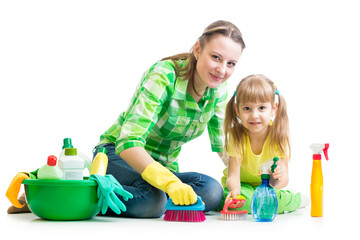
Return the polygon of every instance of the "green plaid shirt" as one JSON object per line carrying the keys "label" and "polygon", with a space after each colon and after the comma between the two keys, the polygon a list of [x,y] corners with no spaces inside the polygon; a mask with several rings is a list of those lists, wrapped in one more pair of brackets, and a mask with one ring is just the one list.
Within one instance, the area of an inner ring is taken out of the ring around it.
{"label": "green plaid shirt", "polygon": [[181,80],[175,75],[174,63],[170,60],[156,62],[149,70],[145,72],[140,83],[137,87],[135,94],[127,111],[122,113],[115,122],[100,138],[100,144],[103,143],[115,142],[116,155],[124,150],[136,146],[143,147],[153,158],[172,171],[178,172],[179,170],[177,159],[183,144],[201,135],[207,126],[212,149],[213,152],[223,152],[223,131],[222,127],[227,95],[226,86],[226,82],[215,89],[208,88],[198,104],[187,91],[187,87],[188,81]]}

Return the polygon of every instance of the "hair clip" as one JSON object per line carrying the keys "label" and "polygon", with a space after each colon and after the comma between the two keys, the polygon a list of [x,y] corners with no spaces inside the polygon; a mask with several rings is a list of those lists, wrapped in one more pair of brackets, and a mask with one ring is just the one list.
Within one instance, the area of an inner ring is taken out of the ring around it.
{"label": "hair clip", "polygon": [[279,90],[276,89],[276,90],[275,94],[278,95],[279,95]]}
{"label": "hair clip", "polygon": [[233,94],[235,97],[236,95],[236,89]]}

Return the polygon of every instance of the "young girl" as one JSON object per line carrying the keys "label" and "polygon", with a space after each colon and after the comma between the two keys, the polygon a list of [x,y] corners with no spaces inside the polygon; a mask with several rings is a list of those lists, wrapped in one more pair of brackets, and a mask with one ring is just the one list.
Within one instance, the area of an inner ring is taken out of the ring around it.
{"label": "young girl", "polygon": [[[278,213],[282,213],[285,211],[293,211],[300,207],[301,201],[301,197],[299,193],[295,194],[289,191],[279,190],[287,186],[289,180],[288,171],[288,163],[290,159],[289,126],[285,100],[279,92],[273,82],[264,75],[250,75],[242,80],[227,105],[224,123],[225,138],[225,148],[229,156],[229,161],[228,166],[224,171],[224,175],[222,179],[222,184],[224,188],[223,200],[221,206],[230,198],[236,198],[236,195],[241,194],[246,198],[246,204],[241,208],[250,211],[251,199],[257,186],[261,184],[261,179],[259,175],[259,167],[266,161],[274,157],[279,157],[278,165],[274,172],[271,176],[270,183],[274,188],[277,194],[279,202]],[[230,208],[238,208],[240,205],[233,204]]]}

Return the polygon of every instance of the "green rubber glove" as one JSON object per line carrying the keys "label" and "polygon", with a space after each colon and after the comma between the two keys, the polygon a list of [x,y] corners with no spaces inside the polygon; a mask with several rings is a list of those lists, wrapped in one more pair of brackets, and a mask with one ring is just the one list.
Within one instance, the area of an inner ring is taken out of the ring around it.
{"label": "green rubber glove", "polygon": [[121,195],[126,202],[129,198],[133,198],[133,195],[125,190],[123,188],[117,180],[111,175],[106,175],[104,176],[96,174],[90,175],[90,179],[95,180],[98,184],[97,196],[98,198],[98,207],[100,211],[101,209],[102,215],[106,213],[109,207],[117,214],[121,214],[121,211],[124,212],[126,211],[126,206],[121,201],[116,194]]}

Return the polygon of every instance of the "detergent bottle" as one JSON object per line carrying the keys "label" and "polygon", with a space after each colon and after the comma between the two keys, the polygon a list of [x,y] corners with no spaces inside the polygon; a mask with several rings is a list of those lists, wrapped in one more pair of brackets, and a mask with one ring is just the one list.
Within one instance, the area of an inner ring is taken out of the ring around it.
{"label": "detergent bottle", "polygon": [[100,147],[98,150],[98,152],[95,157],[93,161],[91,166],[90,175],[94,174],[98,174],[104,176],[105,176],[107,168],[108,163],[108,159],[107,154],[106,156],[107,151],[105,147]]}
{"label": "detergent bottle", "polygon": [[328,143],[324,144],[320,143],[322,144],[312,144],[310,147],[313,152],[313,165],[312,170],[310,190],[311,192],[311,216],[314,217],[322,217],[323,215],[323,178],[321,162],[321,153],[323,152],[325,156],[326,160],[328,160],[328,153],[327,151],[329,147]]}
{"label": "detergent bottle", "polygon": [[57,165],[57,160],[56,156],[52,155],[50,155],[47,160],[47,164],[46,164],[40,168],[39,167],[38,174],[38,179],[58,179],[58,180],[62,179],[63,174],[59,167]]}
{"label": "detergent bottle", "polygon": [[277,167],[276,163],[279,159],[276,157],[269,160],[262,164],[260,168],[261,170],[261,178],[262,182],[260,186],[257,187],[253,195],[251,202],[251,209],[252,215],[255,221],[262,222],[268,222],[273,221],[277,213],[278,209],[278,201],[277,196],[274,189],[270,186],[269,182],[270,178],[270,169],[273,173],[276,167]]}
{"label": "detergent bottle", "polygon": [[60,160],[59,158],[59,166],[60,168],[63,172],[63,179],[66,180],[83,180],[84,162],[84,160],[77,155],[77,149],[75,148],[65,148],[64,155]]}
{"label": "detergent bottle", "polygon": [[[85,168],[84,169],[84,174],[89,173],[91,165],[91,161],[89,157],[88,156],[77,149],[77,156],[83,159]],[[64,158],[65,154],[65,149],[68,148],[74,148],[72,144],[72,139],[70,138],[65,138],[64,137],[63,142],[62,150],[59,156],[59,161],[60,161]]]}

